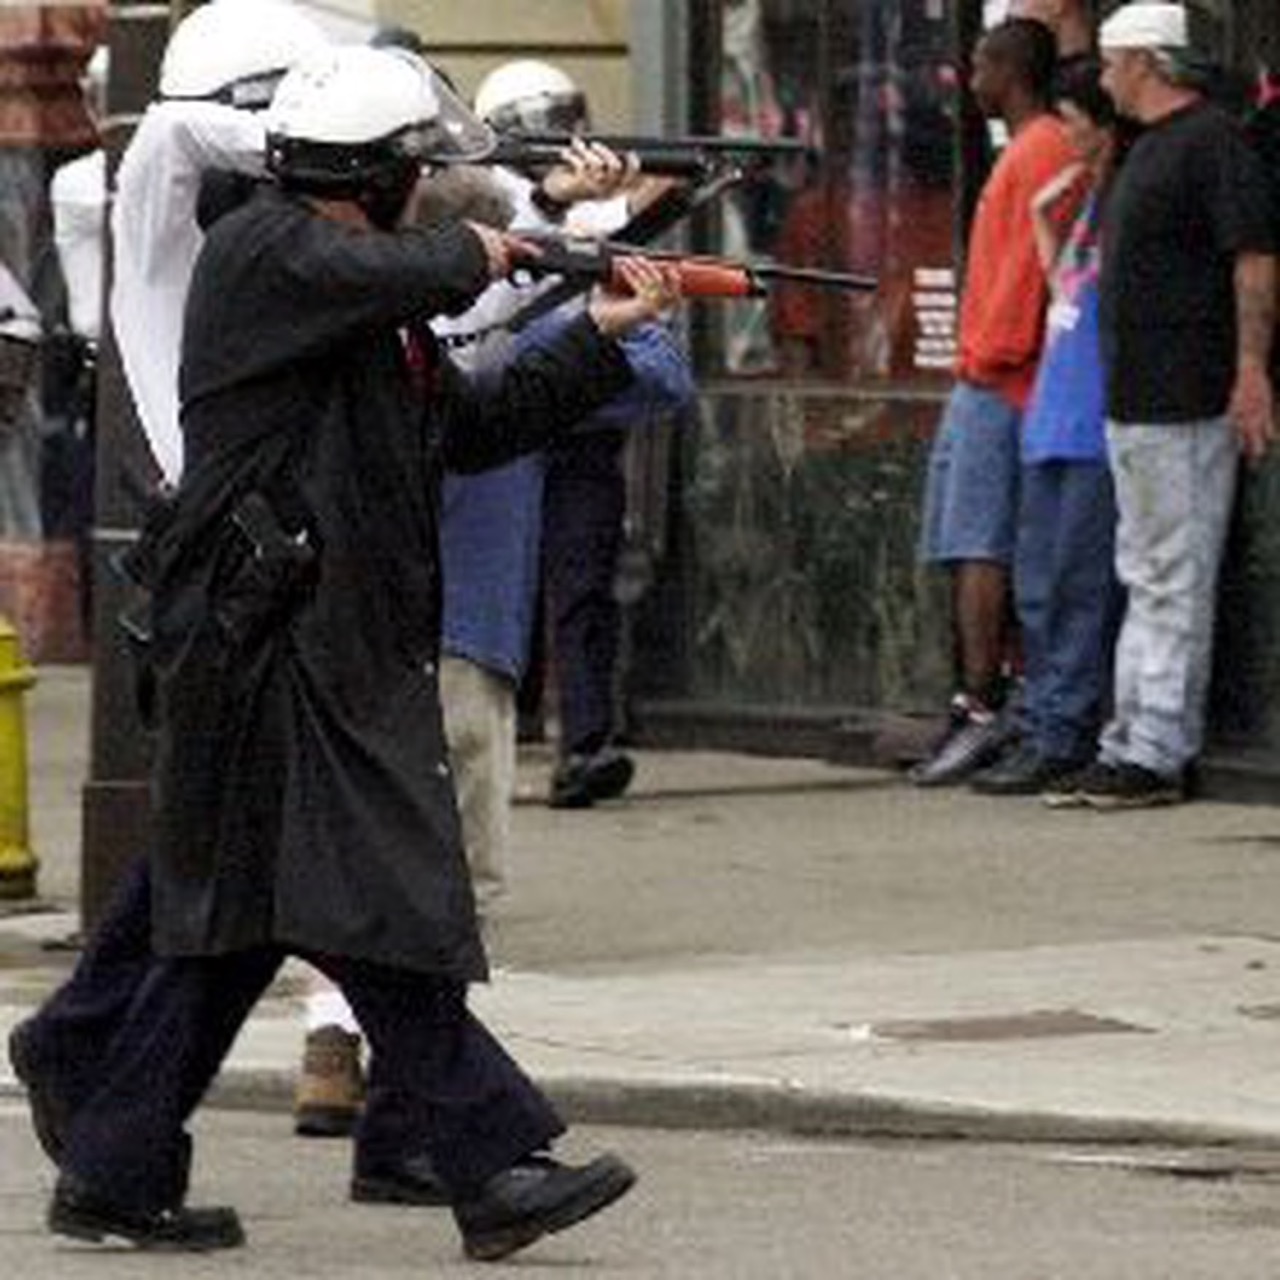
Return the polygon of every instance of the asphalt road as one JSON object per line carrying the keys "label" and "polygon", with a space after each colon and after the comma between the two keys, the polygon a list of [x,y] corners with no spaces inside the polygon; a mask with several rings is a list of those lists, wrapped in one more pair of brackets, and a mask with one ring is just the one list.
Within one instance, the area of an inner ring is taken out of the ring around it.
{"label": "asphalt road", "polygon": [[757,1134],[597,1130],[574,1133],[565,1153],[584,1155],[604,1144],[625,1154],[642,1172],[633,1196],[578,1230],[541,1242],[514,1261],[487,1268],[462,1260],[449,1215],[444,1211],[354,1206],[345,1200],[346,1145],[293,1139],[285,1117],[223,1110],[201,1114],[195,1202],[235,1202],[244,1216],[250,1244],[243,1250],[208,1257],[152,1256],[59,1244],[42,1230],[41,1219],[51,1179],[17,1106],[0,1109],[0,1274],[13,1280],[132,1280],[142,1276],[394,1280],[498,1273],[628,1280],[1160,1280],[1272,1280],[1280,1269],[1280,1159],[1179,1152],[929,1143],[849,1143]]}

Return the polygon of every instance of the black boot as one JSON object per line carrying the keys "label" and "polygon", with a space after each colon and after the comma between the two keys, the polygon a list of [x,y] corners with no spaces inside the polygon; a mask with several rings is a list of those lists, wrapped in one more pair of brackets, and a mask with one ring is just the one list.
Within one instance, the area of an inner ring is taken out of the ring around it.
{"label": "black boot", "polygon": [[189,1208],[180,1205],[158,1210],[140,1210],[114,1205],[86,1187],[72,1176],[64,1173],[57,1182],[47,1217],[48,1227],[53,1233],[84,1241],[124,1240],[140,1249],[181,1252],[202,1252],[244,1245],[245,1235],[236,1211],[229,1207]]}
{"label": "black boot", "polygon": [[625,1194],[637,1180],[634,1172],[622,1159],[607,1153],[580,1167],[564,1165],[547,1156],[529,1157],[489,1180],[476,1196],[456,1203],[453,1212],[463,1236],[465,1255],[474,1259],[488,1261],[500,1259],[529,1245],[546,1234],[562,1231],[602,1210]]}
{"label": "black boot", "polygon": [[452,1194],[437,1174],[430,1155],[422,1154],[394,1163],[356,1171],[351,1184],[351,1199],[355,1202],[411,1205],[429,1207],[446,1206],[452,1202]]}
{"label": "black boot", "polygon": [[606,745],[593,752],[570,754],[555,771],[548,803],[551,808],[586,808],[601,800],[612,799],[622,794],[631,783],[634,773],[634,763],[630,756],[611,745]]}

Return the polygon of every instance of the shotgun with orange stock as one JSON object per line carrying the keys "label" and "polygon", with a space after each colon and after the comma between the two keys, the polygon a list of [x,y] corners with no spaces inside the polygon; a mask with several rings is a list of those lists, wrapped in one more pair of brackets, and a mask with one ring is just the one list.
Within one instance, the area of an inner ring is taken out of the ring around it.
{"label": "shotgun with orange stock", "polygon": [[682,294],[687,298],[747,298],[764,296],[774,282],[781,281],[802,286],[856,292],[872,292],[879,286],[876,277],[808,268],[791,267],[769,262],[744,262],[722,257],[680,253],[606,241],[578,240],[550,237],[530,237],[542,252],[539,258],[522,262],[516,274],[534,277],[554,275],[585,284],[618,284],[618,262],[628,257],[644,258],[672,265],[679,276]]}

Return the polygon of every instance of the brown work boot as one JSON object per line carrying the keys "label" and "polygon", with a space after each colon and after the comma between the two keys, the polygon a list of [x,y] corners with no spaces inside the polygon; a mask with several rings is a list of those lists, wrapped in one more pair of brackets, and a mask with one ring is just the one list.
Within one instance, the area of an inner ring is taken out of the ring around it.
{"label": "brown work boot", "polygon": [[348,1032],[336,1025],[327,1025],[310,1032],[306,1037],[302,1067],[295,1094],[295,1132],[300,1135],[314,1137],[346,1137],[352,1133],[364,1099],[364,1082],[361,1061],[361,1041],[359,1035]]}

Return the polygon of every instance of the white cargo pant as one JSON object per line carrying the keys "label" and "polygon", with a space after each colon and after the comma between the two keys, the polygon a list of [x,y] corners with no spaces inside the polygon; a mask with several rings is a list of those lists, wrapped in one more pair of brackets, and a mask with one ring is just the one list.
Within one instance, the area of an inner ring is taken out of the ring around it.
{"label": "white cargo pant", "polygon": [[1114,716],[1101,738],[1100,758],[1107,764],[1133,763],[1165,776],[1177,776],[1201,752],[1211,669],[1217,580],[1236,488],[1239,459],[1235,430],[1225,418],[1174,424],[1107,423],[1107,436],[1119,516],[1116,544],[1117,573],[1129,596],[1116,654]]}

